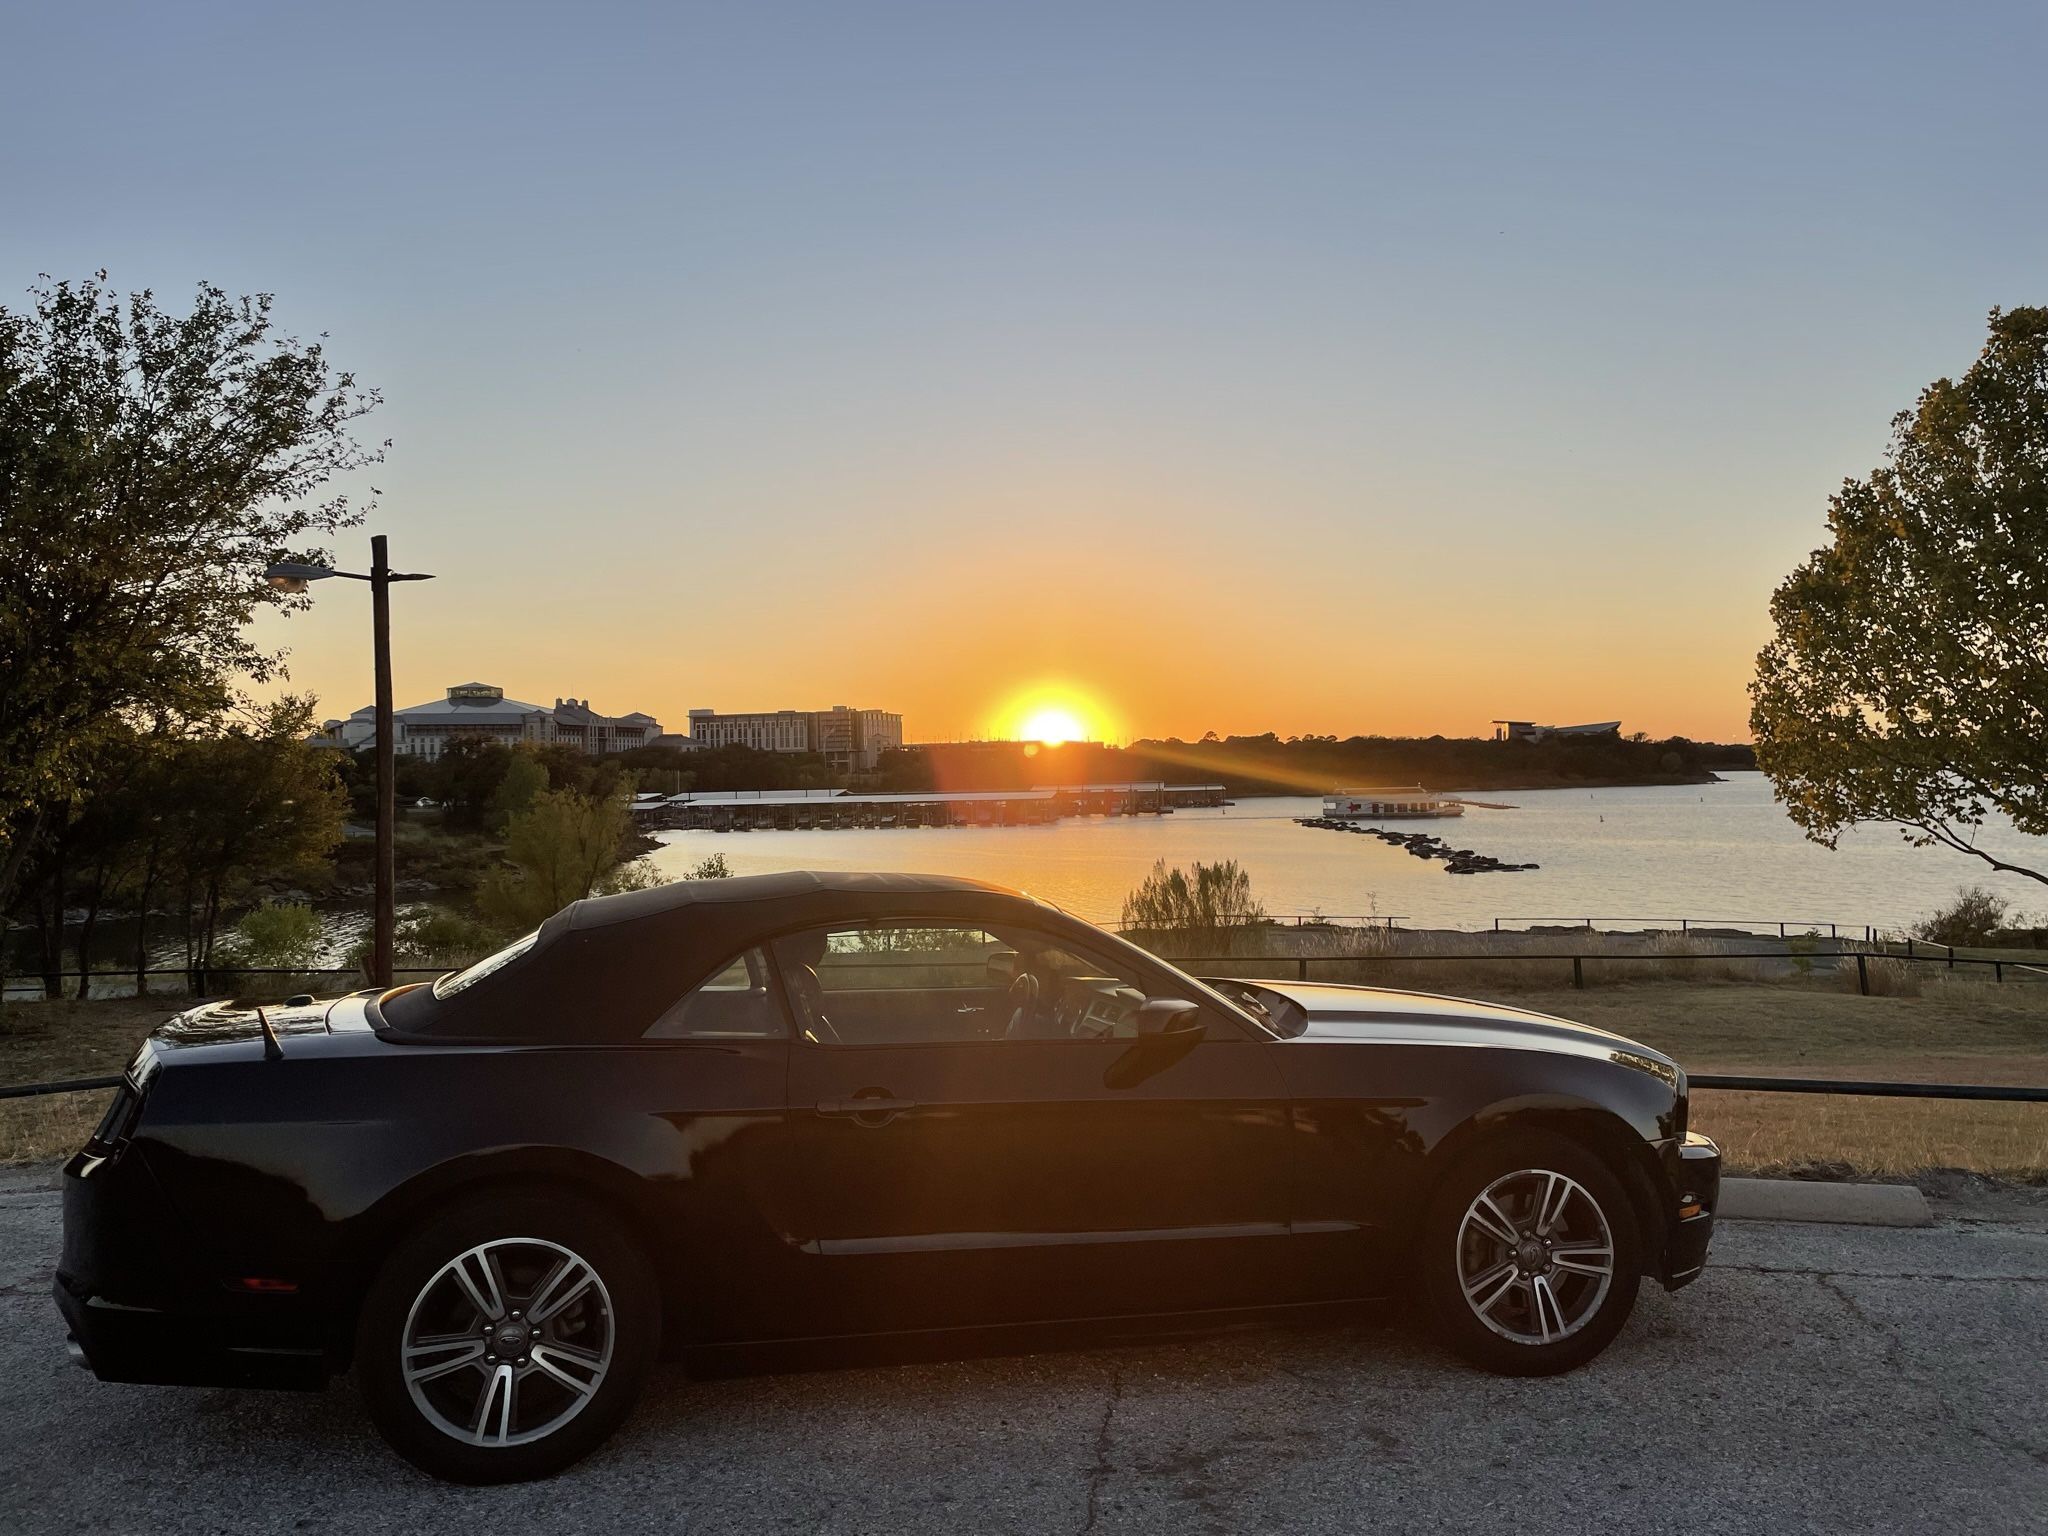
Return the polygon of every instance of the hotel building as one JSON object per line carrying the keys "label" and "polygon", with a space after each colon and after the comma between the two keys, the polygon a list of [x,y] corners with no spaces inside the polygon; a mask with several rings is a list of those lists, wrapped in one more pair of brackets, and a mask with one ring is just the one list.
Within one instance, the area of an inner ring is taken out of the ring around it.
{"label": "hotel building", "polygon": [[[449,687],[442,699],[394,710],[395,754],[435,759],[454,741],[479,740],[505,745],[561,745],[595,756],[651,745],[662,732],[658,720],[638,711],[614,718],[595,712],[587,699],[557,698],[551,708],[506,698],[501,687],[474,682]],[[375,706],[364,706],[345,720],[329,720],[314,741],[354,753],[376,744]]]}
{"label": "hotel building", "polygon": [[838,772],[873,770],[883,752],[901,749],[903,742],[901,714],[839,705],[823,711],[784,710],[725,714],[711,709],[689,710],[689,735],[705,747],[743,746],[762,751],[819,754]]}

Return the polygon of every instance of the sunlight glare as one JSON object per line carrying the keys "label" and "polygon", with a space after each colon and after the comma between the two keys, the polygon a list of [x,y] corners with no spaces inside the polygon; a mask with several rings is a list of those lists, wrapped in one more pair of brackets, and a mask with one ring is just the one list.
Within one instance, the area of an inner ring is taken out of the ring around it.
{"label": "sunlight glare", "polygon": [[1078,715],[1066,708],[1049,706],[1036,708],[1026,715],[1018,733],[1021,739],[1056,746],[1086,738],[1086,729]]}

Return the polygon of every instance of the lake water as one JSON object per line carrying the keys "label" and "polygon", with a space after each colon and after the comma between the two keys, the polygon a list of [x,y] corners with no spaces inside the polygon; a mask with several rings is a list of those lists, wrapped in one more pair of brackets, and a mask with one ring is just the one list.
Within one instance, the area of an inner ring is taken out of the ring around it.
{"label": "lake water", "polygon": [[[1961,883],[1985,883],[2030,912],[2048,908],[2048,890],[2027,879],[1992,874],[1975,860],[1944,850],[1911,848],[1891,828],[1860,828],[1832,851],[1806,841],[1774,801],[1764,775],[1744,772],[1717,784],[1588,790],[1480,791],[1474,797],[1515,809],[1471,809],[1459,820],[1392,822],[1510,862],[1538,862],[1540,870],[1458,876],[1372,837],[1297,826],[1293,818],[1319,813],[1314,798],[1246,798],[1225,809],[1177,811],[1162,817],[1073,818],[1043,827],[666,833],[653,862],[675,878],[712,853],[722,853],[736,874],[786,869],[910,871],[970,876],[1030,891],[1092,921],[1115,920],[1125,894],[1162,858],[1170,864],[1238,859],[1270,913],[1393,916],[1412,926],[1480,928],[1506,918],[1714,919],[1902,928],[1943,904]],[[2048,863],[2048,843],[2020,836],[2004,823],[1983,829],[1982,846],[2038,868]]]}

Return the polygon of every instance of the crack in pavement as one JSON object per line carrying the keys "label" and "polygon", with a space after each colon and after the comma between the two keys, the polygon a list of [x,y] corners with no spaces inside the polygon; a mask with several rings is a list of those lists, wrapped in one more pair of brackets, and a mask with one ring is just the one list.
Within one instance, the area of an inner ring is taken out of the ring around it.
{"label": "crack in pavement", "polygon": [[1095,1529],[1100,1514],[1099,1501],[1103,1486],[1114,1469],[1108,1459],[1113,1418],[1121,1400],[1123,1389],[1122,1372],[1120,1366],[1112,1366],[1109,1388],[1096,1438],[1094,1460],[1089,1470],[1086,1493],[1085,1518],[1076,1536],[1086,1536]]}
{"label": "crack in pavement", "polygon": [[1887,1279],[1920,1277],[1885,1275],[1861,1276],[1814,1272],[1817,1287],[1839,1301],[1853,1320],[1882,1340],[1883,1357],[1894,1377],[1925,1388],[1943,1422],[1998,1450],[2021,1455],[2048,1466],[2048,1447],[2038,1448],[2003,1437],[1972,1422],[1960,1419],[1938,1383],[1925,1380],[1909,1370],[1900,1335],[1880,1322],[1859,1301],[1835,1281],[1839,1278]]}
{"label": "crack in pavement", "polygon": [[1716,1263],[1707,1268],[1706,1277],[1718,1272],[1731,1272],[1794,1276],[1828,1280],[1840,1278],[1871,1280],[1897,1280],[1965,1284],[2016,1284],[2037,1285],[2048,1284],[2048,1275],[1961,1275],[1931,1272],[1880,1271],[1870,1272],[1809,1267],[1730,1263]]}

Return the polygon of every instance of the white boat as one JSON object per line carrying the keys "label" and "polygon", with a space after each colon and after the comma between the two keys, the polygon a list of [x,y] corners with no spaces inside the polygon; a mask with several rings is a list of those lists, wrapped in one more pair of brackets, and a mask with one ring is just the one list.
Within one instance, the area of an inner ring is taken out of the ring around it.
{"label": "white boat", "polygon": [[1341,789],[1323,796],[1322,817],[1327,820],[1358,821],[1398,819],[1433,819],[1462,816],[1465,809],[1464,801],[1430,791],[1419,785]]}

